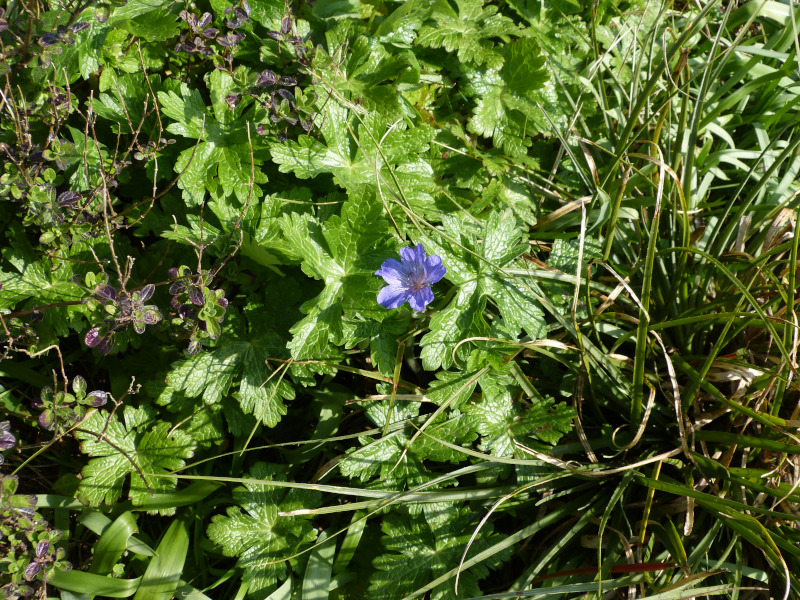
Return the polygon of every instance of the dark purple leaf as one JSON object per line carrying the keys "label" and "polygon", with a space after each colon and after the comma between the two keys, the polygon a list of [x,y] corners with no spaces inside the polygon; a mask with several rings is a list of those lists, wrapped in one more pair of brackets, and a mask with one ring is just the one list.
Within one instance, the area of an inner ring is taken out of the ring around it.
{"label": "dark purple leaf", "polygon": [[54,410],[47,409],[39,416],[38,421],[41,427],[47,430],[52,430],[55,424],[56,417]]}
{"label": "dark purple leaf", "polygon": [[229,29],[234,30],[241,26],[243,24],[240,18],[236,17],[231,19],[226,22],[226,25]]}
{"label": "dark purple leaf", "polygon": [[229,6],[231,7],[228,7],[223,10],[223,14],[229,14],[233,11],[234,7],[233,6]]}
{"label": "dark purple leaf", "polygon": [[226,47],[234,47],[240,43],[245,38],[245,34],[241,33],[230,33],[224,36],[217,38],[217,42]]}
{"label": "dark purple leaf", "polygon": [[291,16],[285,16],[281,22],[281,33],[286,34],[290,32],[292,28],[292,21]]}
{"label": "dark purple leaf", "polygon": [[118,307],[121,312],[125,315],[129,316],[133,309],[133,305],[130,297],[124,296],[119,299],[118,303]]}
{"label": "dark purple leaf", "polygon": [[79,22],[74,24],[70,27],[70,31],[74,34],[77,34],[91,27],[91,24],[88,22]]}
{"label": "dark purple leaf", "polygon": [[58,25],[56,29],[56,33],[63,36],[68,32],[67,27],[64,25]]}
{"label": "dark purple leaf", "polygon": [[247,0],[243,0],[242,4],[242,8],[248,17],[250,16],[252,11],[250,6]]}
{"label": "dark purple leaf", "polygon": [[241,94],[232,93],[227,95],[225,100],[228,105],[230,109],[234,109],[240,103],[241,99]]}
{"label": "dark purple leaf", "polygon": [[179,295],[185,292],[187,288],[187,286],[183,281],[179,281],[172,284],[169,289],[169,293],[173,295]]}
{"label": "dark purple leaf", "polygon": [[262,124],[258,124],[256,130],[257,134],[263,136],[269,134],[268,130],[266,130]]}
{"label": "dark purple leaf", "polygon": [[218,29],[214,28],[206,28],[200,33],[207,38],[213,38],[219,33]]}
{"label": "dark purple leaf", "polygon": [[74,191],[65,191],[58,195],[57,201],[60,206],[65,207],[71,207],[76,205],[81,198],[80,194]]}
{"label": "dark purple leaf", "polygon": [[290,103],[294,103],[294,97],[292,93],[288,90],[284,89],[279,89],[277,93],[279,95]]}
{"label": "dark purple leaf", "polygon": [[101,340],[98,346],[98,349],[101,355],[108,355],[113,348],[115,340],[115,336],[113,333],[109,333]]}
{"label": "dark purple leaf", "polygon": [[197,28],[200,29],[206,28],[210,23],[212,19],[211,13],[205,12],[200,18],[197,24]]}
{"label": "dark purple leaf", "polygon": [[145,302],[151,298],[154,292],[155,288],[155,284],[148,284],[141,288],[139,295],[142,302]]}
{"label": "dark purple leaf", "polygon": [[279,32],[275,31],[268,31],[267,34],[270,37],[276,40],[276,41],[280,41],[283,39],[283,35]]}
{"label": "dark purple leaf", "polygon": [[0,422],[0,450],[7,450],[13,447],[16,443],[16,439],[14,435],[10,431],[10,424],[7,420],[3,422]]}
{"label": "dark purple leaf", "polygon": [[236,17],[244,23],[249,23],[249,17],[248,13],[241,8],[236,7],[233,12]]}
{"label": "dark purple leaf", "polygon": [[82,403],[90,405],[93,407],[99,407],[105,405],[107,401],[108,395],[106,391],[96,390],[89,393],[86,397]]}
{"label": "dark purple leaf", "polygon": [[39,563],[35,561],[29,563],[24,572],[24,578],[28,581],[32,581],[39,572],[41,567]]}
{"label": "dark purple leaf", "polygon": [[218,299],[218,303],[221,307],[226,308],[227,308],[228,304],[228,300],[224,297]]}
{"label": "dark purple leaf", "polygon": [[45,47],[50,46],[60,41],[61,37],[58,33],[48,33],[43,35],[42,35],[38,41],[39,45]]}
{"label": "dark purple leaf", "polygon": [[146,324],[150,325],[154,325],[158,323],[162,319],[162,315],[160,311],[157,307],[153,306],[147,306],[144,314],[143,319]]}
{"label": "dark purple leaf", "polygon": [[178,313],[181,318],[185,320],[190,319],[194,319],[196,315],[196,312],[193,306],[189,304],[182,304],[178,309]]}
{"label": "dark purple leaf", "polygon": [[50,544],[49,540],[43,540],[38,543],[36,547],[36,557],[40,559],[44,557],[48,552],[50,548]]}
{"label": "dark purple leaf", "polygon": [[267,69],[258,74],[256,85],[261,87],[272,86],[278,81],[278,77],[272,70]]}
{"label": "dark purple leaf", "polygon": [[195,286],[189,287],[188,294],[189,298],[192,303],[197,306],[203,306],[205,302],[203,291],[199,288]]}
{"label": "dark purple leaf", "polygon": [[168,276],[170,279],[174,279],[178,277],[178,268],[173,267],[168,269]]}
{"label": "dark purple leaf", "polygon": [[286,86],[288,87],[295,86],[297,83],[296,79],[290,76],[284,76],[280,78],[279,84],[282,86]]}
{"label": "dark purple leaf", "polygon": [[94,293],[101,298],[112,302],[116,300],[117,296],[116,290],[112,286],[104,284],[96,286]]}

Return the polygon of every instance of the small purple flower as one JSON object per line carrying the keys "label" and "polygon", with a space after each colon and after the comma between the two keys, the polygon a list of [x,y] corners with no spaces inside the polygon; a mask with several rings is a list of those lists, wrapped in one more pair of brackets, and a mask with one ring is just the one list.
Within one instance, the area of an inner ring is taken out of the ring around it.
{"label": "small purple flower", "polygon": [[429,286],[442,279],[446,272],[441,259],[438,255],[432,255],[428,257],[422,244],[418,244],[415,249],[407,247],[400,250],[402,263],[394,259],[387,259],[374,274],[382,277],[388,285],[380,290],[377,299],[378,303],[388,309],[393,309],[399,307],[407,300],[412,308],[417,311],[422,312],[428,304],[434,300],[434,294]]}

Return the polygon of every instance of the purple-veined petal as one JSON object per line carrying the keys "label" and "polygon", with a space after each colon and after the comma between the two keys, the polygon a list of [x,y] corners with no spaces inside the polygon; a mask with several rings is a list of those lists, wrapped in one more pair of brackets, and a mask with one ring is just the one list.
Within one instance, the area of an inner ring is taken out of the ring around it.
{"label": "purple-veined petal", "polygon": [[405,266],[395,259],[387,259],[382,264],[380,269],[374,274],[381,277],[389,284],[398,283],[404,281],[407,276],[407,272]]}
{"label": "purple-veined petal", "polygon": [[431,284],[436,283],[442,279],[446,273],[446,269],[443,265],[441,259],[438,255],[432,255],[425,260],[426,283]]}
{"label": "purple-veined petal", "polygon": [[414,263],[423,265],[426,257],[424,246],[420,243],[416,247],[412,248],[408,247],[401,249],[401,257],[404,263]]}
{"label": "purple-veined petal", "polygon": [[410,306],[416,311],[423,312],[428,304],[434,300],[434,294],[430,287],[426,285],[420,289],[414,291],[409,294],[408,299]]}
{"label": "purple-veined petal", "polygon": [[400,285],[388,285],[381,289],[377,297],[377,302],[381,305],[388,309],[392,309],[397,308],[405,302],[409,294],[408,288]]}

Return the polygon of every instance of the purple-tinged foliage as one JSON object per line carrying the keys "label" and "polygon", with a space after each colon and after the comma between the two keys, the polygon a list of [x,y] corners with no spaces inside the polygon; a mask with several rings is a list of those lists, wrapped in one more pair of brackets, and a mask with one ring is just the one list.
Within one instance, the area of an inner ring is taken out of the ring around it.
{"label": "purple-tinged foliage", "polygon": [[415,248],[406,247],[400,250],[401,262],[394,259],[387,259],[375,274],[382,277],[388,285],[381,289],[377,298],[378,303],[389,309],[397,308],[407,301],[414,310],[422,312],[428,304],[434,300],[434,295],[430,286],[443,278],[447,271],[438,255],[432,255],[428,257],[422,244],[418,244]]}
{"label": "purple-tinged foliage", "polygon": [[275,86],[279,79],[278,75],[269,69],[266,69],[259,74],[256,82],[256,86],[263,87]]}
{"label": "purple-tinged foliage", "polygon": [[169,291],[173,296],[169,304],[174,312],[171,321],[172,325],[183,331],[185,336],[189,337],[190,343],[187,351],[189,355],[196,354],[202,346],[202,339],[218,339],[222,331],[221,325],[224,320],[228,302],[222,289],[213,290],[209,287],[213,279],[208,272],[196,273],[184,265],[179,268],[173,268],[168,271],[171,278],[176,280],[170,285]]}
{"label": "purple-tinged foliage", "polygon": [[[10,431],[10,422],[6,421],[2,421],[0,424],[0,451],[9,450],[16,444],[16,438]],[[0,464],[4,463],[4,458],[2,454],[0,454]]]}
{"label": "purple-tinged foliage", "polygon": [[245,33],[235,33],[231,32],[224,36],[217,37],[217,42],[221,45],[228,48],[232,48],[238,45],[245,37]]}

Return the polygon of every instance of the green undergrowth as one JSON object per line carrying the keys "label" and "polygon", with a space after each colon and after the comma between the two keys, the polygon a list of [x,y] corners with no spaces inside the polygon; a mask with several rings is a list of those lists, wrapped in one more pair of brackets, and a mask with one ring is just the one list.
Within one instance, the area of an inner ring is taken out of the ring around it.
{"label": "green undergrowth", "polygon": [[[797,305],[800,144],[800,9],[779,1],[520,0],[289,1],[13,0],[0,10],[0,236],[4,240],[0,265],[0,457],[0,597],[278,600],[456,598],[788,598],[800,595],[800,412]],[[378,304],[382,264],[419,244],[447,268],[424,311]]]}

